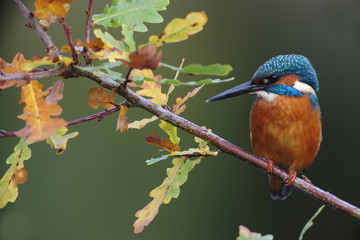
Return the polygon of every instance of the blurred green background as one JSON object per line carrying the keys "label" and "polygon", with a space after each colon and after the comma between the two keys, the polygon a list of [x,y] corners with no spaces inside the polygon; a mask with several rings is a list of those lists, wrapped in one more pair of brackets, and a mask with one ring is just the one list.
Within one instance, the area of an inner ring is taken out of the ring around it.
{"label": "blurred green background", "polygon": [[[161,207],[156,219],[139,235],[133,234],[134,213],[152,200],[147,194],[164,180],[170,160],[146,167],[145,160],[162,155],[157,148],[145,143],[144,137],[152,130],[162,133],[155,123],[141,130],[133,130],[122,134],[115,131],[117,116],[113,115],[100,122],[94,121],[69,127],[69,131],[79,131],[80,135],[70,142],[66,152],[59,156],[44,143],[31,144],[32,158],[24,164],[29,174],[29,180],[19,187],[19,197],[15,203],[9,203],[0,213],[0,240],[37,239],[170,239],[174,240],[191,239],[236,239],[239,224],[247,226],[251,231],[274,235],[277,240],[297,239],[305,223],[322,203],[296,191],[285,201],[274,201],[269,198],[267,179],[263,173],[240,160],[226,155],[206,159],[190,173],[189,179],[181,188],[180,197]],[[274,1],[264,0],[249,1],[241,0],[206,1],[206,0],[171,1],[167,11],[160,13],[164,18],[163,24],[147,24],[149,32],[135,34],[136,43],[144,43],[150,34],[159,34],[167,22],[176,17],[184,18],[190,11],[204,11],[209,15],[209,20],[203,31],[184,42],[163,46],[163,61],[177,66],[184,57],[186,63],[223,63],[231,64],[234,69],[230,75],[237,78],[233,82],[207,86],[194,98],[188,101],[188,109],[183,116],[200,125],[205,125],[219,135],[239,146],[251,151],[249,139],[249,113],[254,96],[245,96],[208,104],[204,101],[213,95],[250,79],[256,68],[273,56],[291,53],[303,54],[309,58],[317,71],[320,82],[320,99],[323,127],[323,140],[319,154],[306,175],[318,186],[356,205],[360,205],[359,152],[360,113],[359,106],[360,2],[356,0],[337,1],[333,0]],[[9,62],[18,51],[30,60],[34,54],[45,55],[45,50],[33,30],[24,27],[25,20],[12,1],[1,1],[0,14],[0,57]],[[306,235],[304,239],[360,239],[359,221],[328,207],[315,219],[315,224]],[[66,79],[65,83],[64,98],[60,103],[63,108],[63,117],[68,121],[97,112],[87,106],[88,89],[96,85],[87,79]],[[23,105],[19,105],[20,89],[12,88],[0,92],[1,111],[0,128],[9,131],[19,130],[25,124],[15,116],[22,113]],[[72,26],[73,39],[84,38],[85,10],[89,1],[79,0],[72,4],[66,20]],[[15,138],[0,139],[0,175],[6,171],[5,161],[19,140]],[[49,32],[58,48],[67,43],[63,30],[59,24],[52,24]],[[138,109],[130,109],[128,116],[129,122],[151,116]],[[181,131],[182,147],[193,146],[193,137]],[[182,96],[193,88],[183,87],[176,89],[171,104],[176,96]],[[95,1],[94,13],[102,13],[106,1]],[[120,37],[120,30],[111,30],[114,36]],[[174,73],[165,71],[165,77],[171,78]],[[46,87],[51,84],[52,80],[42,80]],[[24,1],[31,10],[32,1]],[[191,79],[180,74],[181,79]]]}

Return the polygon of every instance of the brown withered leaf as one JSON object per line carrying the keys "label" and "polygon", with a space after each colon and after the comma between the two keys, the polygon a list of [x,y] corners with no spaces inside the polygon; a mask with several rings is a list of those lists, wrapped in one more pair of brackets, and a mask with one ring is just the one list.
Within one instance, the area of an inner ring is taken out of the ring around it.
{"label": "brown withered leaf", "polygon": [[104,88],[100,88],[94,87],[89,90],[89,97],[90,101],[88,103],[89,106],[95,109],[97,109],[101,104],[103,108],[108,109],[109,109],[115,106],[112,104],[114,101],[115,93],[115,89],[112,89],[107,95]]}
{"label": "brown withered leaf", "polygon": [[50,101],[52,103],[57,104],[57,102],[63,99],[63,94],[62,94],[64,86],[63,79],[58,79],[60,80],[54,81],[53,86],[49,87],[47,90],[49,93],[47,97],[46,96],[46,100]]}
{"label": "brown withered leaf", "polygon": [[26,122],[26,126],[22,129],[16,132],[15,134],[20,137],[27,137],[27,143],[30,143],[44,140],[54,133],[58,129],[67,125],[66,121],[62,119],[58,118],[52,118],[52,116],[58,116],[61,114],[62,110],[60,106],[55,104],[43,98],[49,93],[47,91],[43,92],[42,89],[43,85],[35,80],[31,80],[28,84],[22,87],[21,98],[20,103],[25,103],[23,114],[19,115],[18,117]]}
{"label": "brown withered leaf", "polygon": [[[0,73],[3,74],[16,74],[25,73],[28,71],[26,71],[21,67],[24,62],[26,62],[25,58],[24,57],[21,53],[17,53],[13,59],[11,64],[8,64],[7,62],[0,58]],[[3,89],[16,85],[17,88],[26,84],[26,80],[13,80],[11,81],[0,81],[0,90]]]}
{"label": "brown withered leaf", "polygon": [[128,131],[128,126],[126,114],[128,110],[127,106],[120,105],[120,109],[121,107],[119,115],[117,122],[117,126],[116,130],[121,130],[119,131],[124,132]]}
{"label": "brown withered leaf", "polygon": [[127,60],[120,59],[123,63],[129,67],[137,69],[145,69],[143,68],[155,69],[157,68],[160,61],[161,61],[162,55],[162,51],[157,51],[157,48],[155,44],[150,44],[152,45],[145,46],[141,48],[137,51],[129,54],[131,55],[129,55],[130,62],[126,61]]}
{"label": "brown withered leaf", "polygon": [[169,152],[178,151],[180,150],[180,147],[176,144],[172,144],[168,139],[162,140],[160,138],[154,131],[151,131],[149,135],[150,136],[145,136],[145,139],[147,143],[164,148],[165,150]]}

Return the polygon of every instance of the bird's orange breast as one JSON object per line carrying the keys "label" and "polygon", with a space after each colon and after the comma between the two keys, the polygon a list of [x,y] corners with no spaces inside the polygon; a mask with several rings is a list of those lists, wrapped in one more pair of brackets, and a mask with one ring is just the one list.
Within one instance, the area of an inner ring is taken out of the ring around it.
{"label": "bird's orange breast", "polygon": [[320,111],[319,107],[313,107],[310,99],[308,95],[304,95],[300,97],[280,96],[276,96],[275,99],[269,102],[260,97],[257,98],[251,111],[250,117],[251,143],[255,154],[264,158],[272,160],[281,168],[288,171],[294,171],[299,172],[310,165],[318,152],[322,137],[321,130]]}

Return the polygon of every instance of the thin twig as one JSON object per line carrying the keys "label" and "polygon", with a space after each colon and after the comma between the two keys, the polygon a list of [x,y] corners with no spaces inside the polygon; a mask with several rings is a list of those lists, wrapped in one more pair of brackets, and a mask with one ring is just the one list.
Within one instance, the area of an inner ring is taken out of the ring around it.
{"label": "thin twig", "polygon": [[[87,10],[86,11],[86,23],[85,36],[85,40],[86,44],[89,44],[90,42],[90,32],[92,27],[91,24],[91,16],[93,4],[93,0],[89,0],[89,6]],[[86,65],[90,65],[92,62],[91,54],[89,50],[86,47],[85,50],[86,52],[84,56],[86,63]]]}
{"label": "thin twig", "polygon": [[87,10],[86,11],[86,23],[85,40],[86,44],[89,44],[90,43],[90,39],[91,23],[91,16],[93,4],[93,0],[89,0],[89,6]]}
{"label": "thin twig", "polygon": [[[96,119],[97,119],[100,121],[105,117],[119,111],[121,105],[127,106],[128,108],[131,107],[131,103],[130,105],[127,101],[125,101],[110,109],[107,109],[101,112],[88,116],[77,119],[67,122],[67,126],[75,125],[81,123]],[[0,138],[3,138],[16,136],[15,133],[16,132],[8,132],[4,130],[0,130]]]}
{"label": "thin twig", "polygon": [[69,25],[68,27],[64,18],[60,18],[59,20],[63,27],[65,31],[69,44],[72,53],[72,57],[73,59],[75,64],[78,64],[79,62],[78,56],[75,49],[73,41],[71,35],[71,28]]}
{"label": "thin twig", "polygon": [[44,44],[49,55],[53,57],[53,53],[54,55],[55,53],[58,58],[60,54],[58,50],[47,33],[43,29],[36,19],[34,17],[33,13],[29,11],[23,3],[19,0],[13,0],[24,16],[29,22],[30,24],[29,26],[34,29],[38,36]]}
{"label": "thin twig", "polygon": [[35,79],[39,79],[57,76],[61,76],[65,74],[67,70],[65,67],[61,66],[57,67],[57,68],[45,71],[35,72],[30,73],[12,74],[6,74],[0,75],[0,81],[9,81],[20,80]]}

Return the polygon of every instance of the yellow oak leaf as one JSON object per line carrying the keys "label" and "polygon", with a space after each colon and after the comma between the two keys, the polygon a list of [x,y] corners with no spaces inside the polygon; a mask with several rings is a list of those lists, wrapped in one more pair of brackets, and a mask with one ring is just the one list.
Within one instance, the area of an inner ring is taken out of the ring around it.
{"label": "yellow oak leaf", "polygon": [[52,57],[46,56],[34,56],[32,60],[28,60],[22,63],[21,68],[26,71],[30,71],[38,67],[48,65],[52,65],[56,66],[60,63],[66,64],[64,65],[67,66],[73,62],[72,58],[66,57],[62,57],[58,58],[57,56]]}
{"label": "yellow oak leaf", "polygon": [[161,120],[161,124],[160,122],[159,127],[165,131],[169,136],[170,137],[170,141],[174,144],[178,145],[180,141],[180,139],[177,135],[177,127],[176,127],[165,121]]}
{"label": "yellow oak leaf", "polygon": [[208,19],[207,15],[203,12],[192,12],[187,15],[185,19],[176,18],[169,23],[165,28],[163,32],[158,36],[154,35],[150,36],[148,44],[155,44],[156,46],[160,46],[167,42],[177,42],[185,40],[190,36],[202,30]]}
{"label": "yellow oak leaf", "polygon": [[135,75],[138,75],[142,77],[147,77],[152,79],[155,81],[150,81],[144,80],[143,85],[139,86],[132,82],[127,85],[133,87],[138,87],[142,88],[142,90],[138,90],[136,93],[143,96],[150,97],[152,102],[158,105],[161,105],[166,104],[166,94],[161,92],[161,82],[157,82],[161,80],[161,75],[154,76],[151,70],[152,69],[146,69],[140,70],[136,69],[132,71],[130,75],[130,79],[133,79]]}
{"label": "yellow oak leaf", "polygon": [[76,0],[36,0],[34,3],[35,12],[34,10],[33,14],[34,14],[36,18],[40,19],[40,23],[45,26],[48,27],[51,23],[55,22],[60,18],[65,18],[66,15],[70,7],[70,5],[66,3],[74,2]]}
{"label": "yellow oak leaf", "polygon": [[141,120],[137,121],[135,121],[131,123],[128,124],[128,128],[142,129],[145,126],[149,123],[154,121],[158,119],[159,118],[154,115],[153,117],[149,118],[145,118]]}
{"label": "yellow oak leaf", "polygon": [[11,165],[4,175],[0,180],[0,208],[4,208],[8,202],[14,202],[18,195],[18,184],[22,184],[26,182],[28,178],[28,174],[24,167],[24,160],[28,160],[31,156],[31,151],[25,141],[25,138],[21,138],[19,143],[15,146],[14,151],[8,158],[6,161],[6,163]]}
{"label": "yellow oak leaf", "polygon": [[183,112],[186,108],[186,106],[184,104],[188,99],[194,96],[201,90],[204,85],[203,85],[199,87],[194,89],[192,92],[188,92],[188,94],[183,98],[178,97],[176,100],[176,104],[174,105],[173,106],[173,112],[177,115],[178,115]]}
{"label": "yellow oak leaf", "polygon": [[60,80],[54,81],[53,86],[49,87],[47,90],[49,93],[45,100],[47,100],[55,104],[59,101],[63,99],[63,94],[62,94],[64,86],[64,83],[62,79],[58,79]]}
{"label": "yellow oak leaf", "polygon": [[86,47],[90,50],[92,58],[98,58],[101,60],[107,60],[110,62],[116,62],[116,60],[120,59],[126,59],[128,58],[127,53],[122,50],[120,45],[122,41],[114,39],[110,34],[106,32],[104,34],[100,29],[96,29],[93,31],[97,39],[92,41],[91,40],[89,44],[84,44],[79,41],[77,41],[78,44],[82,46]]}
{"label": "yellow oak leaf", "polygon": [[124,132],[128,131],[128,126],[126,114],[128,110],[128,107],[122,105],[121,104],[120,109],[121,107],[119,115],[117,122],[117,126],[116,130],[121,130],[119,131]]}
{"label": "yellow oak leaf", "polygon": [[[0,58],[0,72],[4,73],[5,74],[17,74],[29,72],[22,68],[22,64],[26,61],[24,57],[21,53],[17,53],[13,59],[11,64],[8,64],[7,62]],[[24,86],[27,82],[24,80],[12,80],[10,81],[0,81],[0,89],[5,89],[12,86],[16,85],[16,87]]]}
{"label": "yellow oak leaf", "polygon": [[112,89],[107,95],[104,88],[100,88],[94,87],[89,90],[89,97],[90,101],[88,103],[89,106],[95,109],[97,109],[101,104],[103,108],[108,109],[114,107],[113,102],[114,104],[115,90],[116,89]]}
{"label": "yellow oak leaf", "polygon": [[28,84],[22,87],[21,98],[20,103],[25,103],[23,114],[18,116],[18,117],[26,122],[26,126],[22,129],[15,133],[18,137],[27,137],[27,143],[30,143],[44,140],[54,133],[58,129],[67,125],[66,121],[62,119],[58,118],[52,118],[52,116],[58,116],[62,113],[62,108],[58,105],[55,104],[43,98],[49,93],[47,91],[43,92],[42,89],[43,85],[35,80],[31,80]]}

